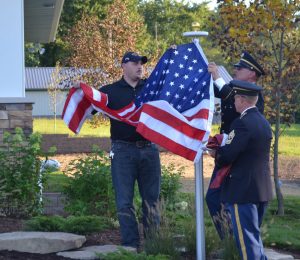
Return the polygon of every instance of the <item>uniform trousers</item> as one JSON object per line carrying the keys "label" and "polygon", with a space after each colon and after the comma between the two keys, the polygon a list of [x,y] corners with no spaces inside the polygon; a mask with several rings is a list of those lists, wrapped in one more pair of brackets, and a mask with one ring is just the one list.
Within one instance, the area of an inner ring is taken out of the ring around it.
{"label": "uniform trousers", "polygon": [[243,260],[266,260],[267,258],[264,253],[263,245],[260,233],[260,227],[262,223],[263,217],[267,208],[268,202],[261,202],[256,204],[249,203],[243,204],[235,204],[227,203],[225,204],[226,208],[230,213],[233,231],[234,236],[240,255]]}

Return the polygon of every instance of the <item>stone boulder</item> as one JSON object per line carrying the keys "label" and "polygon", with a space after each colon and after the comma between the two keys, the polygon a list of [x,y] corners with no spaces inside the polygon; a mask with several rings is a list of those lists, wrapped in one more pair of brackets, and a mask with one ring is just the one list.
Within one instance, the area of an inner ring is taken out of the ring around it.
{"label": "stone boulder", "polygon": [[0,250],[4,250],[34,253],[44,254],[63,251],[73,249],[80,248],[86,240],[85,236],[77,235],[69,233],[57,232],[12,232],[10,233],[4,233],[0,234]]}

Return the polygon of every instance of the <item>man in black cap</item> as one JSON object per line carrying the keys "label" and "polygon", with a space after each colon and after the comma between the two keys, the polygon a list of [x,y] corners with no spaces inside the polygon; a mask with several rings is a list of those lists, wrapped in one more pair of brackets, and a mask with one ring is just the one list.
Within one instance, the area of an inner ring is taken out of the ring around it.
{"label": "man in black cap", "polygon": [[250,83],[237,80],[231,82],[234,98],[236,111],[241,115],[231,125],[229,134],[225,146],[217,148],[215,155],[215,161],[218,168],[231,165],[229,172],[222,185],[221,192],[221,200],[230,216],[233,234],[242,259],[267,259],[264,254],[262,241],[260,234],[260,228],[264,214],[266,210],[268,202],[273,198],[269,162],[272,133],[269,123],[259,111],[255,105],[258,99],[258,95],[262,88]]}
{"label": "man in black cap", "polygon": [[[159,198],[161,174],[159,154],[157,147],[137,133],[135,127],[117,120],[110,118],[111,128],[110,127],[111,139],[111,153],[110,151],[112,179],[115,192],[117,211],[121,231],[122,245],[138,248],[140,244],[140,240],[133,202],[135,181],[137,181],[140,194],[142,198],[142,206],[144,233],[151,228],[156,228],[159,224],[159,209],[158,204]],[[147,56],[141,56],[134,52],[126,52],[122,60],[123,77],[120,80],[112,84],[101,87],[100,91],[106,93],[109,101],[108,107],[115,110],[123,108],[132,102],[142,89],[144,85],[142,78],[143,74],[143,66],[147,61]]]}
{"label": "man in black cap", "polygon": [[[221,78],[215,63],[208,63],[208,71],[211,72],[215,85],[214,91],[216,97],[221,98],[221,127],[220,132],[222,133],[229,134],[230,125],[236,118],[240,116],[239,112],[236,109],[234,104],[233,85],[225,83],[224,79]],[[258,79],[261,75],[265,75],[263,68],[259,64],[248,52],[244,51],[241,56],[240,61],[234,65],[234,79],[248,82],[252,83],[256,83]],[[209,211],[219,235],[222,240],[224,237],[222,225],[222,216],[221,212],[222,208],[222,205],[220,201],[220,196],[221,188],[208,188],[206,196],[206,200]],[[256,104],[257,108],[262,114],[264,110],[264,103],[263,98],[260,91],[258,94],[258,100]],[[216,174],[219,169],[215,166],[211,179],[210,184],[214,181]]]}

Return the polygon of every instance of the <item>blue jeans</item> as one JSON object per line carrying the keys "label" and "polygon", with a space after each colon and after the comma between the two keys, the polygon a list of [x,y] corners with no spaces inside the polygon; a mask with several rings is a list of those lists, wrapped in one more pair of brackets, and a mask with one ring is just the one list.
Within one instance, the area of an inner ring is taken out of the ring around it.
{"label": "blue jeans", "polygon": [[154,144],[149,144],[143,147],[138,147],[133,143],[118,141],[112,141],[111,156],[111,165],[112,179],[115,192],[118,218],[119,219],[122,241],[122,245],[127,246],[138,247],[140,243],[138,228],[133,202],[135,181],[137,181],[140,194],[142,198],[142,207],[144,231],[151,227],[158,227],[160,219],[159,212],[159,197],[161,177],[161,172],[159,154],[158,150]]}

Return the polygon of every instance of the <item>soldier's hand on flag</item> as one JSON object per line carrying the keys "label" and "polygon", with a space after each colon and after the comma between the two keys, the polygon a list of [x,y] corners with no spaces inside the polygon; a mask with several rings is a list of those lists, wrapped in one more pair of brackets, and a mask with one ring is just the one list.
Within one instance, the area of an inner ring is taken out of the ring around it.
{"label": "soldier's hand on flag", "polygon": [[220,79],[220,76],[217,65],[213,62],[212,62],[208,64],[208,72],[210,72],[214,80],[218,79],[219,77]]}

